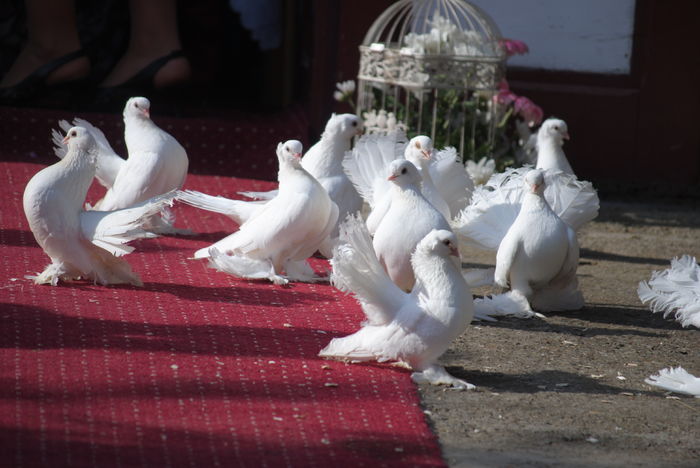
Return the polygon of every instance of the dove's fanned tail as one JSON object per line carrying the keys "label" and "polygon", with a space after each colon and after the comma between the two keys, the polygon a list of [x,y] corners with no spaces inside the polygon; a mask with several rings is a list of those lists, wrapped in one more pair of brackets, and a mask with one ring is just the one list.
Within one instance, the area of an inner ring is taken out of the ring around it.
{"label": "dove's fanned tail", "polygon": [[[487,250],[497,250],[500,243],[519,213],[524,193],[523,186],[524,177],[532,168],[528,166],[518,168],[511,168],[501,173],[494,174],[487,183],[476,188],[473,193],[471,204],[461,212],[455,222],[455,230],[467,244]],[[563,221],[576,230],[597,216],[599,208],[599,200],[596,191],[589,182],[577,180],[575,176],[555,170],[547,170],[545,174],[545,198],[552,209]]]}
{"label": "dove's fanned tail", "polygon": [[459,159],[458,153],[454,147],[447,147],[436,154],[434,162],[430,166],[431,177],[442,198],[446,201],[450,209],[451,217],[454,217],[469,204],[474,189],[474,185],[472,180],[465,170]]}
{"label": "dove's fanned tail", "polygon": [[[393,356],[384,356],[385,341],[382,336],[387,332],[380,327],[366,326],[353,334],[344,337],[332,339],[327,346],[322,349],[319,353],[320,357],[337,359],[347,361],[365,361],[376,360],[380,362],[388,361],[396,358]],[[382,343],[377,349],[373,349],[374,343]]]}
{"label": "dove's fanned tail", "polygon": [[276,197],[279,192],[276,190],[273,190],[264,192],[254,191],[246,191],[239,192],[237,193],[248,198],[259,200],[270,200]]}
{"label": "dove's fanned tail", "polygon": [[210,248],[208,252],[209,258],[209,266],[219,271],[234,275],[239,277],[253,279],[268,279],[271,275],[271,266],[268,261],[256,259],[240,255],[228,255],[215,248]]}
{"label": "dove's fanned tail", "polygon": [[[59,121],[59,125],[65,133],[73,126],[80,126],[86,128],[95,140],[98,150],[97,157],[96,172],[95,176],[102,185],[107,188],[111,188],[117,175],[125,161],[112,148],[102,131],[87,121],[79,118],[73,120],[72,124],[64,120]],[[66,148],[62,141],[63,136],[55,128],[52,132],[52,138],[54,145],[54,151],[57,157],[61,159],[66,155]]]}
{"label": "dove's fanned tail", "polygon": [[263,202],[249,202],[229,199],[224,197],[209,195],[201,192],[189,190],[177,192],[175,199],[182,202],[197,208],[226,215],[239,225],[251,218],[264,204]]}
{"label": "dove's fanned tail", "polygon": [[683,327],[692,326],[700,328],[700,269],[695,258],[685,254],[680,258],[674,258],[671,262],[671,268],[663,271],[654,271],[650,280],[640,282],[637,292],[642,303],[647,304],[652,312],[663,312],[665,317],[672,314],[677,321],[681,323]]}
{"label": "dove's fanned tail", "polygon": [[494,317],[503,316],[515,316],[521,318],[542,317],[542,315],[537,313],[532,310],[526,297],[515,291],[510,291],[505,293],[481,298],[474,299],[475,312],[474,319],[485,320],[493,320]]}
{"label": "dove's fanned tail", "polygon": [[403,150],[406,140],[406,135],[400,130],[387,135],[369,134],[362,136],[358,141],[352,151],[347,152],[343,161],[344,170],[362,198],[372,207],[376,204],[379,193],[386,191],[389,183],[386,179],[385,171],[388,164],[395,159],[403,158]]}
{"label": "dove's fanned tail", "polygon": [[653,375],[644,380],[647,384],[661,388],[670,391],[694,396],[700,399],[700,378],[694,376],[680,366],[675,368],[666,368],[659,371],[657,375]]}
{"label": "dove's fanned tail", "polygon": [[164,210],[171,205],[175,192],[173,191],[145,201],[133,207],[114,211],[85,211],[80,214],[81,229],[83,236],[95,245],[107,251],[114,256],[120,256],[134,251],[133,247],[124,245],[135,239],[152,236],[148,228],[154,216],[158,216]]}
{"label": "dove's fanned tail", "polygon": [[369,322],[373,324],[384,324],[393,320],[395,314],[406,296],[391,280],[382,267],[375,254],[371,239],[365,225],[357,215],[350,215],[340,227],[340,243],[333,249],[331,283],[341,290],[347,292],[352,292],[360,302]]}

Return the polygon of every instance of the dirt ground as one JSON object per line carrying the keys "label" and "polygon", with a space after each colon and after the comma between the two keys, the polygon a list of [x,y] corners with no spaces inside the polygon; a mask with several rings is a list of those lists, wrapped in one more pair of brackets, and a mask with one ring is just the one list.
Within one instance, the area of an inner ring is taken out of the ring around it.
{"label": "dirt ground", "polygon": [[[667,393],[644,383],[645,378],[663,368],[680,365],[700,377],[700,329],[683,329],[677,322],[652,313],[640,303],[636,291],[639,281],[649,278],[653,270],[667,269],[671,258],[686,253],[700,258],[700,211],[697,204],[649,204],[621,202],[603,204],[598,219],[580,231],[581,256],[577,275],[587,304],[582,311],[547,314],[547,319],[502,319],[495,323],[475,323],[450,348],[441,360],[450,373],[478,386],[476,391],[462,392],[424,385],[420,388],[426,414],[441,442],[447,463],[456,467],[695,467],[700,466],[700,399]],[[495,255],[472,250],[473,255],[463,260],[478,265],[494,265]],[[484,294],[490,289],[480,288],[474,292]]]}

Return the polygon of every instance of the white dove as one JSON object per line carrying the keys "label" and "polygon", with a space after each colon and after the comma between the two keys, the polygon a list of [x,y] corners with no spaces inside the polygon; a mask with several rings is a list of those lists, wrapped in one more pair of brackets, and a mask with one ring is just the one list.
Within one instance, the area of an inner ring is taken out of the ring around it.
{"label": "white dove", "polygon": [[319,182],[302,168],[300,161],[302,147],[300,142],[291,140],[277,146],[277,154],[280,166],[278,195],[267,203],[240,226],[238,231],[208,247],[195,252],[195,258],[210,258],[210,265],[218,270],[246,278],[266,278],[277,284],[287,284],[290,280],[311,281],[318,280],[306,261],[329,235],[337,221],[338,209]]}
{"label": "white dove", "polygon": [[664,312],[664,317],[674,315],[676,320],[681,323],[683,327],[692,326],[700,328],[700,268],[695,258],[684,254],[681,258],[672,258],[671,267],[663,271],[654,271],[649,281],[640,282],[638,288],[638,295],[642,303],[649,303],[649,307],[652,312]]}
{"label": "white dove", "polygon": [[[518,168],[510,168],[501,173],[493,174],[487,182],[474,190],[470,204],[453,220],[453,228],[463,244],[487,250],[497,250],[506,233],[520,212],[520,208],[526,192],[523,188],[525,175],[531,170],[531,165]],[[571,170],[562,148],[563,141],[568,138],[568,128],[562,120],[550,118],[543,123],[537,134],[537,143],[539,154],[538,167],[544,171],[545,187],[544,197],[552,210],[565,222],[576,231],[598,216],[600,202],[597,193],[590,182],[578,180]],[[477,317],[481,313],[477,307]]]}
{"label": "white dove", "polygon": [[386,135],[373,134],[363,136],[357,143],[352,152],[347,153],[343,164],[346,172],[362,196],[372,209],[367,221],[370,233],[374,233],[379,222],[388,208],[388,193],[391,185],[386,182],[386,168],[391,161],[402,158],[409,160],[417,167],[422,177],[421,190],[424,196],[446,219],[450,220],[468,205],[474,187],[471,179],[457,159],[456,149],[450,147],[438,152],[434,151],[432,139],[424,135],[415,136],[406,145],[404,132],[392,132]]}
{"label": "white dove", "polygon": [[99,211],[82,211],[88,189],[95,175],[97,152],[94,139],[84,127],[72,127],[63,140],[69,147],[62,160],[51,166],[44,168],[32,177],[24,191],[23,206],[30,227],[38,243],[53,262],[38,276],[30,277],[38,284],[57,284],[59,280],[66,281],[81,278],[90,279],[103,285],[125,283],[142,285],[140,278],[131,269],[128,263],[117,257],[132,252],[133,248],[123,244],[144,235],[142,225],[170,203],[172,194],[167,194],[147,201],[128,209],[107,212]]}
{"label": "white dove", "polygon": [[666,368],[658,371],[658,375],[651,375],[649,378],[645,379],[645,383],[673,392],[694,396],[696,398],[700,398],[700,378],[694,376],[680,366],[675,368]]}
{"label": "white dove", "polygon": [[411,293],[402,292],[384,272],[372,250],[371,240],[364,224],[358,217],[350,217],[341,227],[341,244],[336,246],[331,262],[333,269],[331,279],[335,286],[354,295],[360,304],[367,319],[360,330],[349,336],[334,339],[319,352],[319,356],[350,361],[396,361],[407,364],[416,372],[412,375],[413,381],[449,385],[462,389],[473,389],[473,385],[450,375],[436,362],[454,339],[463,333],[473,317],[474,309],[471,293],[460,272],[456,238],[453,233],[443,230],[432,230],[419,241],[411,258],[416,277],[416,283]]}
{"label": "white dove", "polygon": [[388,178],[393,185],[389,192],[390,198],[389,207],[377,227],[373,241],[375,253],[391,279],[404,291],[409,291],[414,287],[415,279],[410,259],[418,242],[434,229],[451,231],[449,223],[439,211],[422,196],[420,188],[421,177],[416,167],[409,160],[399,159],[389,164],[387,171]]}
{"label": "white dove", "polygon": [[[125,128],[124,136],[129,156],[125,161],[115,153],[101,131],[82,119],[75,119],[74,122],[86,127],[98,143],[97,178],[108,190],[103,198],[95,204],[94,209],[107,211],[130,207],[152,197],[181,188],[187,175],[188,159],[185,150],[174,137],[157,126],[150,118],[150,101],[144,97],[132,97],[126,103],[123,113]],[[183,234],[190,231],[176,229],[171,225],[175,217],[167,210],[164,218],[154,217],[150,228],[153,232]],[[58,156],[62,157],[62,149],[58,146],[55,151]],[[65,129],[69,124],[63,121],[58,124]],[[58,143],[57,132],[54,131],[54,143]]]}
{"label": "white dove", "polygon": [[554,118],[549,118],[542,123],[537,133],[536,145],[537,151],[537,161],[536,168],[544,170],[555,169],[567,174],[575,175],[567,159],[563,150],[563,146],[564,140],[569,140],[569,136],[567,124],[562,120]]}
{"label": "white dove", "polygon": [[[526,173],[525,182],[527,189],[519,214],[498,247],[494,279],[496,284],[504,288],[511,287],[510,295],[517,303],[513,310],[496,310],[496,314],[512,314],[526,317],[535,315],[522,299],[527,299],[532,307],[541,311],[564,310],[577,310],[583,306],[583,298],[578,288],[576,273],[579,255],[579,248],[575,232],[552,211],[543,195],[545,187],[544,172],[536,169]],[[478,316],[484,310],[494,306],[498,309],[500,304],[486,298],[477,305]]]}
{"label": "white dove", "polygon": [[[301,163],[302,167],[322,185],[339,210],[339,220],[345,219],[348,214],[352,214],[362,209],[362,200],[354,187],[343,170],[342,163],[346,151],[350,150],[352,138],[362,132],[362,120],[354,114],[333,114],[327,123],[320,140],[310,148],[304,156]],[[241,192],[241,194],[251,198],[270,199],[277,195],[276,191],[269,192]],[[321,253],[328,258],[331,254],[331,239],[327,239],[321,247]],[[331,238],[337,237],[338,229],[336,224],[331,234]]]}

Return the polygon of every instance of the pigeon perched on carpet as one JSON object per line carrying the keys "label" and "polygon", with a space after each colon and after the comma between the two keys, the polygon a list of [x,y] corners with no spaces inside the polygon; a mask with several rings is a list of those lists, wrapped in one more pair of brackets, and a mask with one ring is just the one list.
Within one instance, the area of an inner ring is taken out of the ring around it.
{"label": "pigeon perched on carpet", "polygon": [[564,140],[569,140],[569,136],[567,124],[562,120],[554,118],[549,118],[542,123],[537,133],[536,145],[537,151],[537,161],[536,168],[544,170],[558,170],[566,174],[575,175],[567,159],[563,150],[563,146]]}
{"label": "pigeon perched on carpet", "polygon": [[131,252],[134,248],[124,245],[129,241],[146,235],[143,226],[149,219],[171,204],[172,193],[165,194],[127,209],[112,211],[82,211],[88,190],[96,173],[97,148],[94,139],[84,127],[74,127],[69,129],[63,142],[67,144],[67,151],[59,162],[40,171],[31,178],[24,191],[23,206],[30,227],[38,243],[51,259],[52,263],[38,276],[29,277],[39,284],[56,285],[59,280],[66,281],[83,278],[105,285],[125,283],[142,286],[140,278],[120,256]]}
{"label": "pigeon perched on carpet", "polygon": [[535,315],[531,308],[542,311],[565,310],[577,310],[584,306],[583,298],[579,290],[576,276],[579,254],[579,248],[575,232],[552,211],[544,196],[545,180],[543,171],[535,169],[527,173],[524,179],[526,191],[519,214],[509,229],[498,247],[494,279],[496,284],[504,288],[510,288],[510,292],[504,297],[485,298],[477,304],[477,316],[485,313],[489,315],[514,315],[524,317],[531,317]]}
{"label": "pigeon perched on carpet", "polygon": [[338,209],[319,182],[301,167],[301,143],[294,139],[278,145],[277,152],[279,163],[279,188],[277,196],[267,202],[246,221],[240,227],[238,231],[208,247],[198,250],[194,258],[209,258],[211,267],[240,277],[258,279],[266,278],[276,284],[287,284],[290,280],[307,281],[319,280],[306,261],[328,237],[337,222]]}
{"label": "pigeon perched on carpet", "polygon": [[420,187],[421,177],[415,165],[405,159],[399,159],[390,163],[386,173],[392,186],[389,192],[389,207],[379,223],[373,238],[373,246],[378,259],[396,285],[404,291],[412,291],[415,281],[414,274],[410,258],[419,241],[434,229],[451,231],[448,221],[421,193]]}
{"label": "pigeon perched on carpet", "polygon": [[693,396],[700,399],[700,378],[694,376],[680,366],[675,368],[666,368],[659,371],[657,375],[652,375],[644,381],[648,384],[669,391]]}
{"label": "pigeon perched on carpet", "polygon": [[[182,187],[187,174],[188,160],[185,150],[174,137],[157,126],[150,118],[150,101],[144,97],[133,97],[127,101],[123,113],[125,128],[124,135],[129,157],[125,160],[116,154],[102,132],[88,122],[81,119],[75,119],[73,123],[86,127],[97,143],[98,151],[96,176],[99,182],[108,189],[104,197],[94,205],[94,209],[108,211],[130,207],[150,198]],[[161,234],[190,234],[190,231],[173,228],[174,215],[167,209],[162,215],[152,218],[149,230]],[[61,135],[54,131],[53,140],[57,146],[55,150],[58,157],[63,157],[64,149],[59,144]],[[59,124],[64,131],[70,124],[62,120]]]}
{"label": "pigeon perched on carpet", "polygon": [[[346,151],[350,150],[353,137],[362,133],[363,124],[362,120],[354,114],[333,114],[327,123],[320,140],[309,149],[302,159],[301,165],[306,171],[319,181],[339,209],[339,220],[345,219],[348,214],[354,214],[362,209],[362,200],[354,187],[343,170],[342,163]],[[320,249],[324,256],[329,257],[332,253],[332,238],[337,237],[338,229],[336,224],[329,239],[324,242]],[[241,194],[250,198],[270,199],[277,195],[277,190],[268,192],[241,192]]]}
{"label": "pigeon perched on carpet", "polygon": [[665,317],[672,315],[683,327],[692,326],[700,328],[700,268],[695,258],[684,254],[681,258],[672,258],[671,263],[671,268],[663,271],[654,271],[649,281],[640,282],[638,288],[638,294],[642,303],[648,303],[651,312],[663,312]]}
{"label": "pigeon perched on carpet", "polygon": [[319,356],[349,361],[396,361],[407,364],[415,371],[412,377],[414,381],[448,385],[462,389],[470,389],[474,386],[449,374],[436,362],[454,339],[463,333],[473,316],[472,295],[460,272],[456,237],[450,231],[432,230],[419,241],[411,258],[416,277],[416,284],[411,293],[402,292],[385,273],[373,251],[370,236],[360,217],[351,217],[341,226],[340,244],[335,247],[331,263],[333,268],[331,281],[337,288],[354,294],[367,318],[357,333],[341,338],[335,338],[319,352]]}

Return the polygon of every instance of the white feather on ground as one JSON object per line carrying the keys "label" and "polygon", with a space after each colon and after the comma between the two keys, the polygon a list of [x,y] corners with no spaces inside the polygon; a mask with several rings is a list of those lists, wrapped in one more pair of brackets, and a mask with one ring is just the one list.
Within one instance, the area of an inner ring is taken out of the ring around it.
{"label": "white feather on ground", "polygon": [[449,385],[462,389],[475,388],[471,384],[450,375],[436,362],[455,338],[463,333],[473,316],[472,295],[453,258],[458,257],[456,239],[453,233],[442,230],[433,230],[420,241],[411,259],[416,273],[416,284],[411,293],[402,292],[385,273],[373,251],[371,238],[361,218],[351,217],[341,226],[340,243],[336,248],[331,262],[333,267],[331,279],[335,286],[354,295],[360,304],[367,319],[357,333],[341,338],[335,338],[319,352],[319,356],[350,361],[396,361],[408,364],[415,371],[412,377],[414,381]]}
{"label": "white feather on ground", "polygon": [[700,398],[700,378],[694,376],[680,366],[675,368],[666,368],[658,371],[658,375],[652,375],[644,381],[648,384],[669,391],[689,395]]}
{"label": "white feather on ground", "polygon": [[665,317],[672,315],[683,327],[694,326],[700,328],[700,269],[695,258],[687,255],[672,259],[670,268],[662,271],[654,271],[649,282],[643,281],[639,283],[637,292],[642,303],[647,303],[652,312],[663,312]]}

